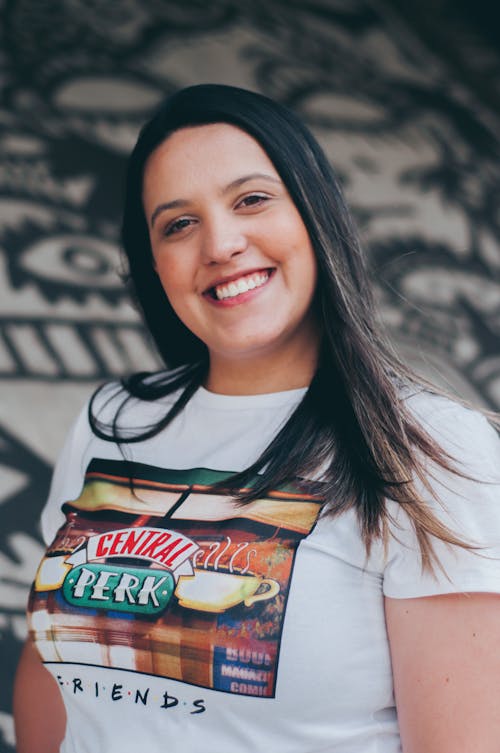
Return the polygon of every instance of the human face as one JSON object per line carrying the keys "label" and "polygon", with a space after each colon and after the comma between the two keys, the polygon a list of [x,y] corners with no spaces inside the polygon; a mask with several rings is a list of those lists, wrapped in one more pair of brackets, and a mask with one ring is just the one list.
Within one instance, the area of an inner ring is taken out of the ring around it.
{"label": "human face", "polygon": [[185,128],[174,132],[150,156],[145,166],[143,190],[143,204],[148,223],[154,264],[165,292],[176,314],[191,331],[206,344],[210,355],[210,371],[233,368],[242,363],[250,380],[260,367],[274,373],[300,367],[315,360],[317,352],[317,330],[312,304],[316,283],[316,262],[309,237],[300,215],[270,159],[261,147],[250,135],[236,127],[221,123]]}

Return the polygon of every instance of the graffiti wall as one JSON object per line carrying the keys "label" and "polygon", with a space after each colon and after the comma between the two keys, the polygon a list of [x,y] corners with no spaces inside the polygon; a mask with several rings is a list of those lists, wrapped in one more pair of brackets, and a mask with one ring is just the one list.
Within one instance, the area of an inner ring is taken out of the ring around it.
{"label": "graffiti wall", "polygon": [[[158,361],[120,280],[121,265],[117,240],[125,160],[139,127],[159,98],[181,86],[204,82],[226,83],[256,89],[294,108],[312,128],[338,170],[365,239],[383,317],[399,350],[421,371],[464,396],[493,408],[500,408],[500,168],[498,163],[500,115],[482,91],[474,87],[474,76],[459,76],[456,59],[436,48],[409,19],[395,13],[394,4],[364,0],[255,0],[250,4],[229,0],[121,0],[115,4],[101,0],[3,0],[0,60],[0,376],[0,646],[0,751],[12,751],[11,680],[26,629],[24,611],[29,586],[42,551],[37,521],[48,489],[52,464],[73,416],[97,383],[115,375],[154,368]],[[483,61],[491,75],[500,73],[499,55],[483,45]]]}

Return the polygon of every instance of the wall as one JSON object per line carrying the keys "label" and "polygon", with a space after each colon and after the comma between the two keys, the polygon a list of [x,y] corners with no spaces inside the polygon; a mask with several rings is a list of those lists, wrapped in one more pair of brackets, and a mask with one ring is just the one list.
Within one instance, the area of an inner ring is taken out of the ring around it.
{"label": "wall", "polygon": [[207,81],[234,84],[258,90],[295,108],[314,130],[341,176],[366,241],[383,316],[398,347],[416,367],[462,394],[491,408],[500,407],[500,268],[498,135],[500,126],[492,88],[498,80],[499,59],[494,47],[479,41],[473,67],[460,58],[462,27],[447,37],[442,29],[400,14],[396,3],[359,0],[271,0],[240,3],[235,0],[189,1],[122,0],[117,3],[82,0],[4,1],[0,78],[3,94],[0,110],[0,474],[0,628],[1,634],[0,751],[12,751],[13,737],[10,709],[11,679],[25,632],[24,610],[28,588],[42,550],[37,521],[47,492],[52,463],[73,416],[97,383],[124,372],[154,368],[156,359],[120,281],[117,236],[124,165],[140,124],[160,97],[180,86]]}

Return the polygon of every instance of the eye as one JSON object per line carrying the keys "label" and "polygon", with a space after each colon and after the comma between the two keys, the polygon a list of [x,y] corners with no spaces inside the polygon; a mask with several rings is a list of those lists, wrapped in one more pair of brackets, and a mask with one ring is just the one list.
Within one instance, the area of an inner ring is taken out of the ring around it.
{"label": "eye", "polygon": [[117,273],[118,250],[114,243],[91,233],[79,233],[69,228],[60,226],[49,233],[46,228],[35,223],[27,228],[27,232],[11,233],[9,237],[8,250],[9,273],[13,284],[17,287],[27,284],[34,285],[48,301],[58,301],[62,296],[81,303],[90,295],[98,294],[114,303],[124,297],[124,292]]}
{"label": "eye", "polygon": [[265,202],[269,200],[270,197],[264,194],[252,193],[242,198],[237,204],[237,208],[241,207],[245,208],[258,206]]}
{"label": "eye", "polygon": [[183,230],[191,225],[195,221],[191,218],[183,217],[173,221],[166,226],[163,232],[163,235],[168,236],[179,233]]}

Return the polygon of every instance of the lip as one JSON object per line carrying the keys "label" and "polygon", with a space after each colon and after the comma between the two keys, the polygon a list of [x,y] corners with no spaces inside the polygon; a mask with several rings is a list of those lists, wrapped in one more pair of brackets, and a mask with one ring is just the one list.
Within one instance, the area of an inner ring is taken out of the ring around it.
{"label": "lip", "polygon": [[216,287],[223,284],[227,284],[243,277],[258,273],[267,272],[269,273],[269,277],[271,277],[275,269],[271,267],[257,267],[246,270],[240,270],[231,275],[216,279],[203,291],[203,295],[209,295],[211,290]]}
{"label": "lip", "polygon": [[[222,308],[232,307],[236,305],[244,303],[264,290],[274,276],[276,268],[272,267],[257,267],[247,270],[241,270],[235,273],[216,280],[203,292],[203,298],[213,305]],[[219,285],[226,284],[246,276],[263,272],[268,273],[268,279],[264,284],[233,297],[220,300],[212,296],[211,291]]]}

